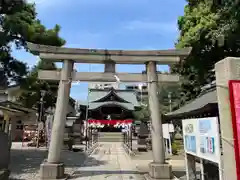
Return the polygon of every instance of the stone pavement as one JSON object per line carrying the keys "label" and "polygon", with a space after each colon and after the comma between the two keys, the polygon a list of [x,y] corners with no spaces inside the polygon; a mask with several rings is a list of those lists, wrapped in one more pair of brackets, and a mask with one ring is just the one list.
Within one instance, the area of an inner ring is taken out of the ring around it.
{"label": "stone pavement", "polygon": [[125,152],[121,144],[121,142],[105,142],[100,144],[98,149],[88,158],[87,158],[82,167],[81,167],[76,171],[74,172],[70,178],[70,179],[79,180],[144,180],[144,177],[140,174],[139,173],[135,166],[132,165],[131,160],[127,154]]}
{"label": "stone pavement", "polygon": [[[47,153],[48,155],[46,148],[43,147],[39,148],[31,147],[27,147],[27,142],[26,144],[25,142],[23,147],[21,142],[13,142],[11,149],[11,158],[10,167],[9,167],[11,172],[10,176],[10,180],[34,180],[34,179],[38,180],[39,178],[39,173],[40,165],[47,157]],[[75,170],[79,168],[87,157],[87,154],[84,152],[74,152],[66,150],[63,150],[62,153],[61,157],[61,161],[65,163],[66,167],[65,172],[69,174],[73,173]]]}

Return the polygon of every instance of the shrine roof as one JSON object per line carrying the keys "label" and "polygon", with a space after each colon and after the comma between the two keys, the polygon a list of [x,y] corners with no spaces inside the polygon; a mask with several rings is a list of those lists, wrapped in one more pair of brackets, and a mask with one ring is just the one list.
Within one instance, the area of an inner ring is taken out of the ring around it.
{"label": "shrine roof", "polygon": [[136,92],[133,90],[122,90],[116,89],[110,88],[112,89],[102,89],[104,90],[98,89],[90,89],[88,100],[89,100],[89,103],[100,103],[99,100],[103,99],[112,93],[116,96],[123,100],[124,102],[121,103],[128,103],[133,105],[134,106],[140,106],[139,101],[138,103]]}
{"label": "shrine roof", "polygon": [[[141,107],[137,99],[137,96],[135,91],[133,90],[122,90],[116,89],[110,88],[112,89],[90,89],[89,92],[88,98],[88,102],[80,102],[79,104],[82,106],[87,106],[88,103],[89,105],[88,109],[92,110],[97,109],[103,106],[111,106],[113,105],[120,106],[126,109],[131,111]],[[117,97],[121,101],[113,100],[112,101],[107,98],[111,94]]]}
{"label": "shrine roof", "polygon": [[180,117],[188,116],[188,115],[196,112],[200,112],[208,109],[210,104],[217,104],[217,97],[216,88],[212,88],[206,92],[201,94],[195,99],[189,102],[180,108],[176,110],[165,115],[167,117],[165,118],[170,118],[172,119]]}
{"label": "shrine roof", "polygon": [[0,110],[3,110],[11,112],[20,113],[18,112],[27,113],[36,112],[37,110],[33,108],[29,108],[25,107],[22,105],[14,102],[8,101],[1,101],[0,104]]}

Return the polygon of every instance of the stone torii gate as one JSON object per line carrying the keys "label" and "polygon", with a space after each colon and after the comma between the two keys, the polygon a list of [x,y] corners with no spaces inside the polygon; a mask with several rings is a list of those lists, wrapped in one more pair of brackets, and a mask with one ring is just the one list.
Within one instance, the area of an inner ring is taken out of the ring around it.
{"label": "stone torii gate", "polygon": [[[148,83],[149,99],[149,107],[152,124],[151,130],[152,136],[152,141],[153,161],[149,165],[150,168],[149,175],[152,179],[171,179],[172,171],[171,166],[165,162],[165,155],[162,128],[162,122],[159,110],[160,109],[157,92],[158,92],[158,81],[165,83],[175,83],[179,81],[179,76],[168,74],[157,74],[156,65],[159,64],[171,64],[179,62],[181,57],[182,58],[190,54],[191,48],[167,50],[135,51],[86,49],[80,49],[48,46],[28,43],[28,47],[33,54],[38,55],[42,59],[54,62],[62,62],[63,64],[61,71],[53,71],[41,70],[38,74],[39,79],[50,80],[59,80],[59,87],[51,139],[47,161],[46,163],[41,164],[40,171],[40,177],[43,179],[56,179],[64,177],[64,164],[60,162],[60,155],[63,142],[64,127],[65,123],[67,107],[67,103],[69,99],[70,90],[72,81],[103,82],[115,82],[114,74],[121,79],[121,82],[143,82]],[[136,73],[117,73],[115,70],[115,64],[146,64],[146,74]],[[90,63],[105,64],[105,72],[77,72],[73,71],[73,67],[74,63]]]}

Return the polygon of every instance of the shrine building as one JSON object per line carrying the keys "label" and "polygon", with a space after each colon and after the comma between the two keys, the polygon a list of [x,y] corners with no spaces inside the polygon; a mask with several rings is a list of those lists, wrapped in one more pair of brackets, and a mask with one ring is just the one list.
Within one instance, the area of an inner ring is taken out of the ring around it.
{"label": "shrine building", "polygon": [[88,100],[88,106],[86,114],[88,121],[88,125],[93,126],[97,128],[102,132],[120,132],[123,126],[122,125],[132,124],[133,120],[134,120],[134,116],[133,112],[141,109],[140,103],[138,102],[137,97],[136,91],[132,90],[115,89],[112,87],[108,88],[102,89],[89,89]]}

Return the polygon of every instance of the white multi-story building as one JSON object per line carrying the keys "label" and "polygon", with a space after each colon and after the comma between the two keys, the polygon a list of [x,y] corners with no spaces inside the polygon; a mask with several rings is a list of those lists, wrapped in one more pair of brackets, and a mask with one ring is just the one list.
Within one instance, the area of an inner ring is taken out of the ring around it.
{"label": "white multi-story building", "polygon": [[144,96],[144,97],[148,96],[148,93],[147,84],[129,84],[127,85],[126,86],[126,90],[135,90],[138,95],[140,96]]}

